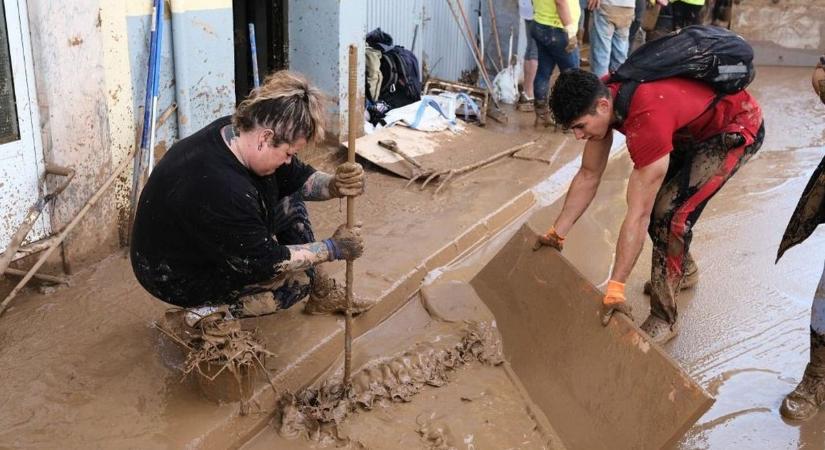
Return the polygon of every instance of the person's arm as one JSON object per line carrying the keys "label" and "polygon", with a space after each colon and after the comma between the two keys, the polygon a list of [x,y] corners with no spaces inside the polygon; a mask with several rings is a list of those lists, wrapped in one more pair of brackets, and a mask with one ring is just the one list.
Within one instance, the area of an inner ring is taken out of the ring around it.
{"label": "person's arm", "polygon": [[563,25],[566,30],[568,26],[574,25],[577,29],[578,23],[573,23],[572,16],[568,1],[571,0],[555,0],[556,10]]}
{"label": "person's arm", "polygon": [[592,201],[596,193],[606,166],[613,140],[613,133],[609,131],[603,140],[588,140],[583,153],[581,167],[573,179],[567,193],[562,210],[554,224],[554,229],[559,236],[566,236],[574,224],[586,210]]}
{"label": "person's arm", "polygon": [[287,245],[290,255],[289,259],[283,261],[276,265],[276,271],[292,271],[303,270],[321,263],[338,260],[353,260],[361,256],[363,252],[363,240],[360,236],[360,224],[350,229],[344,224],[337,229],[331,238],[318,242],[296,245]]}
{"label": "person's arm", "polygon": [[613,281],[624,283],[636,262],[644,243],[656,197],[666,175],[669,163],[669,155],[665,155],[654,162],[642,168],[633,170],[628,181],[627,194],[627,200],[628,208],[619,235],[617,243],[615,261],[611,277]]}
{"label": "person's arm", "polygon": [[333,175],[320,171],[316,171],[309,177],[302,187],[301,191],[303,199],[307,201],[319,201],[328,200],[334,197],[331,192],[330,187],[334,179]]}
{"label": "person's arm", "polygon": [[334,175],[318,171],[314,172],[307,180],[302,187],[301,190],[304,200],[311,201],[320,201],[347,196],[357,196],[362,194],[364,190],[364,171],[361,165],[356,163],[345,163],[338,166]]}

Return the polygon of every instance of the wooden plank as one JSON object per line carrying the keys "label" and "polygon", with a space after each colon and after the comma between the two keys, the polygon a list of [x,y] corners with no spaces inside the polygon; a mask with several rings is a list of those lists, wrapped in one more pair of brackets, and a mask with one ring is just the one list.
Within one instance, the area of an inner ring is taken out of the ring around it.
{"label": "wooden plank", "polygon": [[477,293],[494,314],[504,339],[505,354],[533,399],[542,409],[569,449],[658,449],[678,439],[714,402],[709,394],[683,371],[675,361],[625,317],[620,315],[605,329],[598,321],[602,294],[557,252],[546,248],[536,252],[532,251],[535,233],[525,224],[511,240],[471,282]]}

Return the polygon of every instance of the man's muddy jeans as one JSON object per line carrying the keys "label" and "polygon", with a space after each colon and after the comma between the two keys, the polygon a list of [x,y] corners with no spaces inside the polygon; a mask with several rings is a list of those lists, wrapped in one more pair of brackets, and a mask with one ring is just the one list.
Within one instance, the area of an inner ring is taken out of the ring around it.
{"label": "man's muddy jeans", "polygon": [[629,29],[634,17],[634,7],[621,7],[603,4],[593,11],[593,19],[590,31],[591,55],[591,69],[594,74],[601,77],[615,70],[626,60],[629,46]]}
{"label": "man's muddy jeans", "polygon": [[563,71],[579,67],[579,52],[578,47],[568,54],[565,50],[568,41],[565,29],[548,26],[534,21],[531,32],[536,43],[538,52],[538,67],[534,83],[535,105],[542,105],[547,103],[550,77],[556,65]]}
{"label": "man's muddy jeans", "polygon": [[674,149],[670,155],[670,164],[664,181],[656,197],[648,231],[653,243],[651,282],[651,314],[674,324],[677,319],[676,297],[685,274],[691,267],[692,261],[689,255],[689,249],[692,237],[692,229],[707,203],[736,171],[756,153],[761,146],[765,132],[762,124],[752,145],[729,148],[725,145],[722,134],[702,142],[674,142]]}
{"label": "man's muddy jeans", "polygon": [[[310,243],[315,241],[314,235],[304,200],[299,192],[291,196],[283,198],[277,207],[273,208],[272,215],[269,219],[275,231],[275,238],[280,245],[294,245]],[[285,309],[294,305],[308,295],[316,276],[316,270],[313,266],[301,273],[285,273],[273,280],[265,281],[259,284],[247,287],[239,293],[239,297],[268,290],[272,291],[280,309]]]}

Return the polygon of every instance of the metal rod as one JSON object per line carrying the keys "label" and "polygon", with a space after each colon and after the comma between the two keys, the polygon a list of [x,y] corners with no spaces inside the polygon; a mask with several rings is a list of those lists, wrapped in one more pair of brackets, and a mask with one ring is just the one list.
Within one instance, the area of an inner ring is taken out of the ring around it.
{"label": "metal rod", "polygon": [[6,250],[0,257],[0,280],[10,264],[28,234],[41,214],[46,205],[65,189],[74,177],[75,173],[74,169],[64,167],[50,164],[46,164],[44,179],[48,175],[62,176],[66,179],[52,192],[37,200],[29,210],[23,221],[11,239]]}
{"label": "metal rod", "polygon": [[23,278],[0,304],[0,317],[3,313],[8,305],[27,282],[33,277],[35,273],[45,262],[51,254],[73,229],[88,211],[92,208],[107,189],[125,168],[129,165],[132,155],[129,154],[97,191],[87,202],[57,237],[40,257],[35,264],[31,267]]}
{"label": "metal rod", "polygon": [[260,84],[259,72],[257,56],[256,41],[255,27],[254,23],[248,23],[249,31],[249,35],[251,52],[253,75],[253,84],[255,88],[259,88]]}
{"label": "metal rod", "polygon": [[[356,45],[350,45],[349,50],[348,109],[348,147],[347,162],[355,163],[355,152],[358,115],[357,110],[357,55],[358,49]],[[346,298],[345,339],[344,385],[348,391],[351,385],[352,324],[353,271],[353,260],[346,260]],[[355,224],[355,198],[348,195],[346,200],[347,220],[347,227],[352,228]]]}

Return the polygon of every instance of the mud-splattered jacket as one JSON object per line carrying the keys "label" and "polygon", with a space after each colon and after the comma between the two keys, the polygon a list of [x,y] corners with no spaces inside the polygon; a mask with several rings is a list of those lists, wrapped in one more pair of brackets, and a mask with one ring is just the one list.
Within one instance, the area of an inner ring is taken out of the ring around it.
{"label": "mud-splattered jacket", "polygon": [[277,263],[290,258],[289,250],[275,241],[272,209],[283,198],[299,190],[315,169],[294,157],[291,164],[282,166],[272,175],[264,177],[256,176],[240,163],[225,144],[220,134],[220,129],[231,122],[228,116],[215,121],[195,134],[175,143],[153,171],[140,197],[132,233],[131,262],[137,279],[150,293],[164,301],[180,306],[194,306],[209,303],[230,301],[240,288],[275,277]]}

